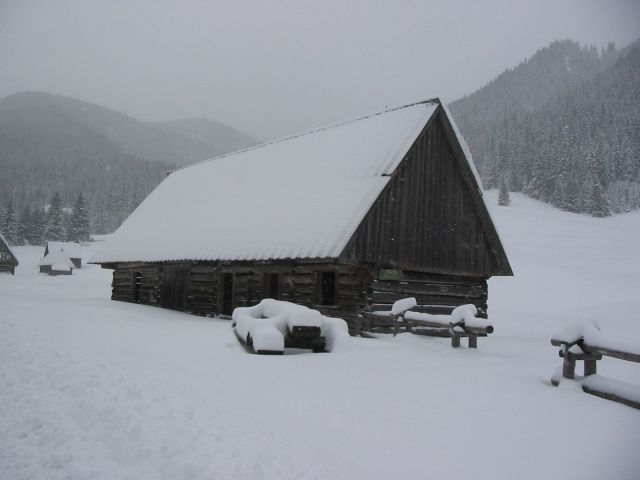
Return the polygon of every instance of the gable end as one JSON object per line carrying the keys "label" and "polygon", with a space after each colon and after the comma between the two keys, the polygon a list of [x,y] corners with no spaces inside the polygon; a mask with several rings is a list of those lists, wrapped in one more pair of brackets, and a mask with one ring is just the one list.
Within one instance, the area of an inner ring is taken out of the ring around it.
{"label": "gable end", "polygon": [[484,204],[479,187],[444,109],[440,105],[392,175],[391,179],[362,221],[341,255],[341,259],[369,262],[379,266],[419,270],[435,273],[482,277],[512,274],[498,236]]}

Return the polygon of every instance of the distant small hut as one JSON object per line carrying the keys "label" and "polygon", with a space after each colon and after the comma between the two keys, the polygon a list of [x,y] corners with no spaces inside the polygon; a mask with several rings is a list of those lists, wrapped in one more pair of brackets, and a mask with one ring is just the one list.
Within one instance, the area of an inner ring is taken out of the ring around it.
{"label": "distant small hut", "polygon": [[68,242],[62,242],[48,241],[45,247],[45,256],[49,255],[52,252],[63,251],[68,258],[72,261],[75,268],[81,268],[82,264],[82,252],[81,247],[78,243]]}
{"label": "distant small hut", "polygon": [[62,251],[53,251],[40,260],[39,265],[40,273],[46,273],[53,276],[60,275],[71,275],[75,265],[67,255]]}
{"label": "distant small hut", "polygon": [[230,315],[235,307],[252,305],[267,297],[299,303],[320,310],[324,315],[343,317],[353,326],[361,308],[386,309],[399,298],[416,297],[419,311],[447,314],[461,304],[476,304],[482,316],[487,317],[487,278],[512,275],[511,267],[485,204],[478,178],[467,148],[445,106],[435,99],[387,110],[246,149],[173,171],[138,207],[111,238],[99,249],[92,262],[113,270],[112,299],[155,305],[202,315]]}
{"label": "distant small hut", "polygon": [[17,257],[11,249],[8,243],[0,231],[0,272],[9,272],[14,275],[15,271],[15,267],[19,264]]}

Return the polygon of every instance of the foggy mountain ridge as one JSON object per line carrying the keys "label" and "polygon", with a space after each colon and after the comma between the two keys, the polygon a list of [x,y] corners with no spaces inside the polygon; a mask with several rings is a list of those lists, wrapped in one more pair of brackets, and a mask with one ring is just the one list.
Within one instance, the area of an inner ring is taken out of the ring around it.
{"label": "foggy mountain ridge", "polygon": [[[126,153],[146,160],[181,166],[217,156],[235,150],[237,145],[243,148],[257,144],[257,140],[229,126],[216,122],[204,120],[188,120],[178,121],[179,128],[172,128],[173,122],[157,123],[140,121],[122,113],[90,103],[63,96],[40,92],[22,92],[0,99],[0,110],[16,109],[46,108],[76,120],[113,141]],[[200,135],[205,124],[214,139],[221,141],[217,145],[214,140],[205,139]],[[195,131],[189,132],[190,126]]]}
{"label": "foggy mountain ridge", "polygon": [[[244,149],[251,146],[256,145],[261,142],[247,134],[225,124],[211,120],[196,118],[178,119],[177,120],[151,123],[166,132],[181,135],[193,141],[209,147],[211,152],[219,152],[218,154],[228,153]],[[209,158],[216,155],[210,155],[200,159]]]}
{"label": "foggy mountain ridge", "polygon": [[[224,153],[257,144],[253,138],[223,124],[205,120],[184,120],[176,122],[177,127],[141,122],[122,113],[70,98],[39,92],[24,92],[0,99],[0,172],[10,182],[0,182],[0,218],[11,201],[19,216],[26,209],[40,210],[49,203],[55,191],[60,194],[65,206],[70,206],[80,191],[84,195],[88,206],[93,233],[108,233],[113,231],[162,180],[168,171],[182,164],[177,160],[196,162]],[[200,139],[205,131],[211,132],[212,140]],[[161,148],[166,148],[162,155],[153,157]]]}
{"label": "foggy mountain ridge", "polygon": [[553,43],[513,69],[509,69],[478,91],[450,104],[451,111],[470,147],[485,188],[497,188],[502,181],[511,191],[520,191],[565,210],[601,216],[640,208],[640,77],[640,40],[619,51],[611,44],[600,52],[593,47],[581,47],[576,42],[562,41]]}

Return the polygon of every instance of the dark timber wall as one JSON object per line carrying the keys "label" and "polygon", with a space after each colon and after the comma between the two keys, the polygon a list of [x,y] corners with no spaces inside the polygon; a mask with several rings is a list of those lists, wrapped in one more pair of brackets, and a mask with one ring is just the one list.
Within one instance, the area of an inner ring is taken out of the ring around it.
{"label": "dark timber wall", "polygon": [[476,186],[464,177],[471,175],[465,160],[459,159],[450,141],[449,125],[441,111],[432,118],[418,138],[384,190],[358,228],[341,257],[382,266],[399,267],[410,270],[419,270],[449,275],[487,277],[497,274],[511,274],[510,267],[499,264],[500,253],[494,250],[488,236],[495,233],[491,224],[483,223],[482,214],[489,216],[472,190]]}
{"label": "dark timber wall", "polygon": [[[112,299],[159,306],[204,316],[230,314],[235,307],[254,305],[275,292],[278,299],[306,305],[317,309],[328,315],[355,318],[357,312],[366,302],[364,293],[366,286],[365,278],[370,276],[359,266],[312,262],[308,263],[278,262],[257,264],[205,262],[168,262],[166,263],[113,265]],[[333,305],[322,305],[321,276],[324,271],[335,273],[334,300]],[[275,277],[278,285],[270,287],[268,283]]]}

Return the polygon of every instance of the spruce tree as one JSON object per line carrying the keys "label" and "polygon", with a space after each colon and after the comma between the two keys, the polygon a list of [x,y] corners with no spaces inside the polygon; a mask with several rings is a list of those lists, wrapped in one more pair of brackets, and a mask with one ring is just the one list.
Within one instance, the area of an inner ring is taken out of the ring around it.
{"label": "spruce tree", "polygon": [[498,204],[501,206],[506,206],[510,205],[511,202],[508,188],[507,187],[506,183],[503,176],[500,181],[500,187],[498,199]]}
{"label": "spruce tree", "polygon": [[25,207],[22,211],[20,215],[18,223],[17,236],[17,244],[20,245],[31,244],[29,237],[29,233],[31,221],[31,216],[29,208]]}
{"label": "spruce tree", "polygon": [[46,225],[46,216],[44,210],[41,208],[37,208],[32,211],[31,217],[31,227],[29,235],[29,240],[32,245],[44,245],[45,241]]}
{"label": "spruce tree", "polygon": [[3,234],[7,242],[12,245],[16,244],[17,238],[17,233],[18,227],[17,220],[13,206],[13,202],[9,200],[4,213],[2,220],[2,228]]}
{"label": "spruce tree", "polygon": [[62,201],[60,196],[57,191],[53,197],[47,213],[47,223],[46,228],[45,241],[64,241],[66,236],[65,231],[65,226],[64,224],[65,220]]}
{"label": "spruce tree", "polygon": [[76,199],[74,205],[70,223],[70,240],[78,242],[82,242],[89,241],[90,239],[89,213],[82,194],[81,192]]}

